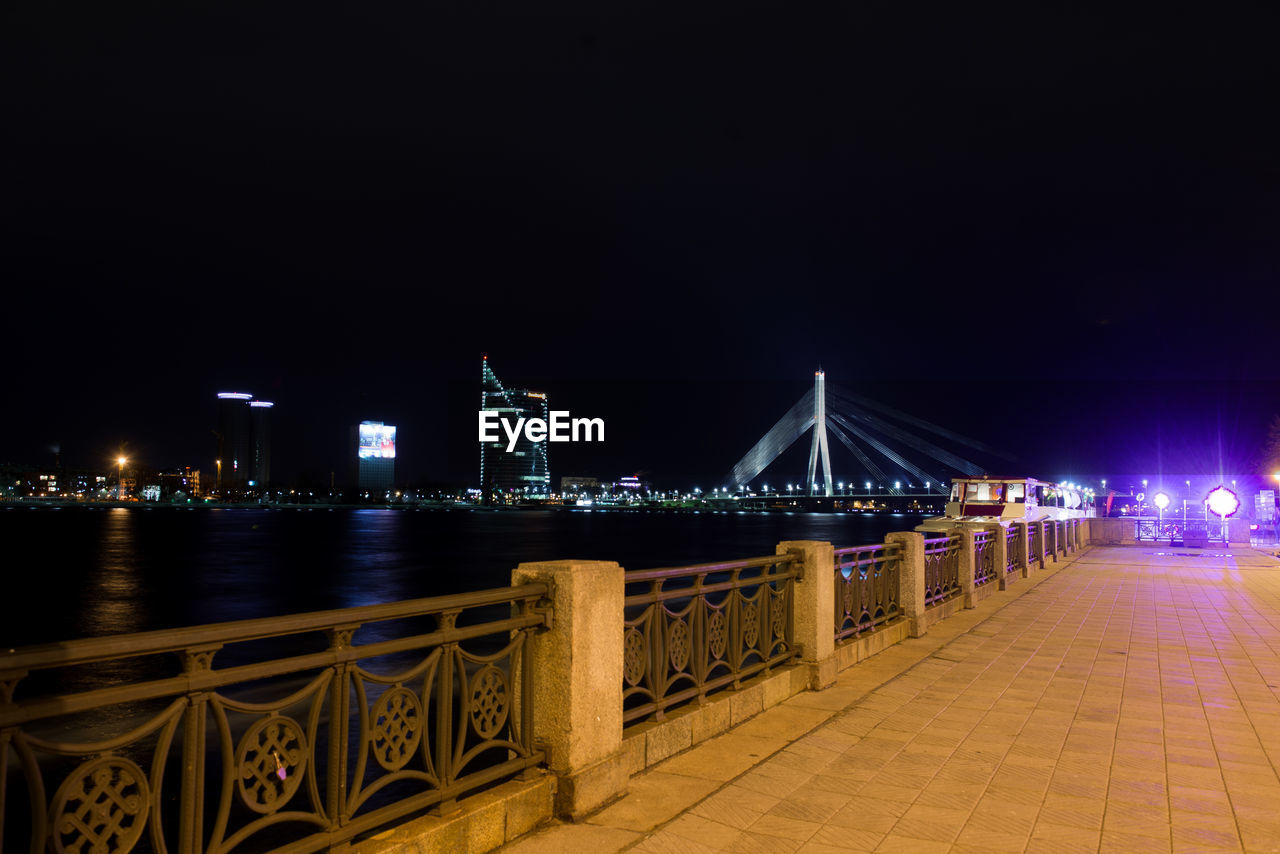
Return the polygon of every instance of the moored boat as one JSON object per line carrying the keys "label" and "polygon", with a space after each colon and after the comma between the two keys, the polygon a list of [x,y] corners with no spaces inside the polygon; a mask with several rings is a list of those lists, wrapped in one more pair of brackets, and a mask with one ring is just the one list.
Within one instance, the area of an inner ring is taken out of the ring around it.
{"label": "moored boat", "polygon": [[1058,484],[1030,478],[985,477],[955,478],[944,515],[930,518],[915,527],[916,531],[930,533],[944,532],[962,525],[982,525],[997,523],[1007,527],[1017,522],[1082,518],[1093,515],[1091,491],[1074,484]]}

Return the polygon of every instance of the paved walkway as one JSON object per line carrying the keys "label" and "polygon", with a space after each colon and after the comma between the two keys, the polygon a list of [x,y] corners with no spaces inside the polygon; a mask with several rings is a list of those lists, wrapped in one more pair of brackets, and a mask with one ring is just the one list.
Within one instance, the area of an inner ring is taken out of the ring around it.
{"label": "paved walkway", "polygon": [[906,641],[843,673],[834,688],[797,697],[632,779],[630,794],[578,825],[552,825],[503,848],[504,854],[643,852],[1049,852],[1280,851],[1280,561],[1255,551],[1207,549],[1195,556],[1160,547],[1095,547],[1065,560],[933,628],[927,637]]}

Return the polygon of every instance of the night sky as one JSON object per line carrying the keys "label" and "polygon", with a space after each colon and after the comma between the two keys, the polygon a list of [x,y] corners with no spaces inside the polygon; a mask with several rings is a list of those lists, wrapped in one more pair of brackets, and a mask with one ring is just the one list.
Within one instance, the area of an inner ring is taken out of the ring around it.
{"label": "night sky", "polygon": [[[552,446],[552,476],[645,473],[659,486],[711,486],[806,389],[820,364],[830,381],[1010,451],[1014,473],[1053,479],[1079,473],[1240,470],[1259,465],[1268,422],[1280,412],[1280,240],[1280,56],[1274,12],[1171,7],[1086,17],[1066,6],[985,12],[963,4],[639,4],[482,2],[351,4],[339,9],[271,2],[75,3],[16,0],[0,19],[4,395],[0,461],[65,464],[106,467],[120,448],[151,466],[212,466],[215,392],[240,389],[275,401],[273,472],[279,479],[345,477],[347,427],[364,418],[398,424],[400,480],[478,481],[475,424],[482,352],[506,385],[548,391],[554,407],[607,420],[605,446]],[[836,477],[856,475],[851,455],[832,444]],[[802,459],[777,477],[804,476]]]}

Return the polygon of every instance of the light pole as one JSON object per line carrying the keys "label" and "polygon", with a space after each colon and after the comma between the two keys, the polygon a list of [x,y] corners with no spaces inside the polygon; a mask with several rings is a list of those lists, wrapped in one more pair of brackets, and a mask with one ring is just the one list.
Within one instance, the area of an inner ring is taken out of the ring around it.
{"label": "light pole", "polygon": [[125,456],[120,456],[117,458],[118,468],[118,485],[117,496],[119,500],[123,500],[124,495],[123,474],[123,467],[127,460]]}

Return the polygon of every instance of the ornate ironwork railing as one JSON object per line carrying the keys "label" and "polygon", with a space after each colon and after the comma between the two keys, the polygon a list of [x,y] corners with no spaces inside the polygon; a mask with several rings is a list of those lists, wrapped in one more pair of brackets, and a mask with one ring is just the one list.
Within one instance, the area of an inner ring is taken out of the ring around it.
{"label": "ornate ironwork railing", "polygon": [[[529,635],[549,621],[545,584],[528,585],[388,604],[67,642],[0,654],[0,840],[5,851],[220,852],[267,849],[300,852],[325,849],[418,811],[450,802],[469,790],[514,776],[545,758],[532,744],[533,667],[524,665]],[[39,682],[70,684],[87,667],[143,675],[122,684],[41,695]]]}
{"label": "ornate ironwork railing", "polygon": [[1012,525],[1006,533],[1006,563],[1005,570],[1006,574],[1014,573],[1026,559],[1023,553],[1025,546],[1025,541],[1021,534],[1021,529]]}
{"label": "ornate ironwork railing", "polygon": [[1029,555],[1028,557],[1029,563],[1032,559],[1042,564],[1045,553],[1044,537],[1042,535],[1042,525],[1035,523],[1029,526]]}
{"label": "ornate ironwork railing", "polygon": [[960,593],[959,569],[960,538],[956,535],[951,537],[925,538],[924,546],[925,606],[929,607],[937,605]]}
{"label": "ornate ironwork railing", "polygon": [[897,619],[902,615],[898,599],[903,547],[897,544],[877,544],[835,550],[835,637],[837,641],[874,629]]}
{"label": "ornate ironwork railing", "polygon": [[623,700],[625,725],[647,718],[662,719],[667,709],[739,682],[767,669],[790,661],[795,655],[790,607],[801,562],[782,555],[684,567],[626,572]]}
{"label": "ornate ironwork railing", "polygon": [[1167,540],[1171,542],[1183,540],[1187,535],[1222,544],[1227,541],[1227,523],[1218,521],[1170,519],[1154,519],[1140,518],[1135,520],[1135,539],[1141,541],[1152,541]]}
{"label": "ornate ironwork railing", "polygon": [[998,579],[997,572],[995,565],[995,545],[992,532],[986,531],[979,531],[974,533],[974,586],[978,587]]}

